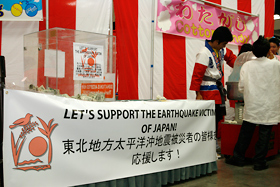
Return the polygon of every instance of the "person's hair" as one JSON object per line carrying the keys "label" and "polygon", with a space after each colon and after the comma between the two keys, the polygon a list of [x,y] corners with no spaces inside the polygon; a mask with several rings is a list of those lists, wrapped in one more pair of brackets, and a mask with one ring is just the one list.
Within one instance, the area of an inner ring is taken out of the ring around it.
{"label": "person's hair", "polygon": [[239,52],[238,56],[244,52],[252,51],[253,50],[253,46],[251,44],[247,43],[246,43],[242,45]]}
{"label": "person's hair", "polygon": [[279,46],[279,42],[280,44],[279,39],[275,38],[271,38],[270,37],[269,42],[275,43],[277,46],[278,48]]}
{"label": "person's hair", "polygon": [[270,48],[270,43],[266,38],[265,40],[264,36],[260,35],[258,39],[259,40],[256,40],[253,44],[253,53],[256,57],[260,58],[258,57],[266,57],[268,52],[269,52]]}
{"label": "person's hair", "polygon": [[211,40],[211,42],[213,42],[216,40],[220,41],[218,43],[220,44],[222,42],[230,42],[234,39],[233,38],[231,31],[228,28],[224,26],[221,26],[217,28],[213,33]]}

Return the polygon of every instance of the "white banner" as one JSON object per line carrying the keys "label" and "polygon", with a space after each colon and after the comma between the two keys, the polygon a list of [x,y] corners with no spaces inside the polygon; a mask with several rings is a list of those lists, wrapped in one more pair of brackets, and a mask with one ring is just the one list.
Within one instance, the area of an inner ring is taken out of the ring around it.
{"label": "white banner", "polygon": [[70,186],[97,182],[140,175],[212,162],[216,160],[215,122],[214,101],[175,100],[162,102],[156,101],[99,102],[90,102],[44,94],[15,90],[6,89],[4,96],[4,181],[5,187],[30,186]]}

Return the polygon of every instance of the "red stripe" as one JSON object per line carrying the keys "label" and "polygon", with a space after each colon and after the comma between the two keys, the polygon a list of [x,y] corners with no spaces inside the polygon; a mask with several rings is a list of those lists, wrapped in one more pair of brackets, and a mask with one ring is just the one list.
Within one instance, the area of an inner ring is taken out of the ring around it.
{"label": "red stripe", "polygon": [[115,24],[117,32],[116,41],[117,39],[117,70],[119,78],[119,89],[118,93],[119,95],[119,99],[138,99],[138,0],[130,1],[132,0],[123,0],[114,3],[115,19]]}
{"label": "red stripe", "polygon": [[[237,9],[243,11],[250,13],[251,13],[251,0],[248,1],[244,0],[238,0],[237,3]],[[241,46],[242,45],[238,46],[238,51],[240,51]],[[238,14],[242,14],[245,15],[245,14],[238,12]]]}
{"label": "red stripe", "polygon": [[[49,1],[49,11],[49,28],[58,27],[71,29],[75,29],[76,27],[76,0],[64,0],[62,1]],[[39,29],[41,30],[45,30],[46,28],[46,6],[43,6],[46,4],[46,0],[42,0],[43,10],[43,14],[44,20],[39,22]]]}
{"label": "red stripe", "polygon": [[[49,28],[59,27],[64,28],[71,29],[75,30],[76,20],[76,0],[65,0],[61,1],[49,1],[49,7],[51,7],[49,10]],[[60,40],[59,42],[58,49],[65,52],[65,61],[66,65],[65,70],[65,78],[59,78],[57,84],[58,88],[62,94],[65,93],[69,94],[70,96],[74,94],[73,66],[73,42],[67,42]],[[42,45],[42,49],[39,53],[39,57],[38,80],[38,86],[43,85],[46,87],[46,77],[44,77],[44,49],[46,49],[46,45]],[[46,30],[46,10],[44,5],[43,7],[43,13],[44,21],[39,22],[39,30]],[[56,78],[48,78],[49,83],[48,86],[52,88],[56,88]],[[56,43],[47,47],[49,49],[56,49]],[[41,1],[45,6],[45,0]],[[43,39],[39,42],[44,44]],[[73,35],[73,41],[75,41]],[[57,33],[52,33],[54,35]],[[51,38],[51,33],[50,35]]]}
{"label": "red stripe", "polygon": [[187,97],[186,90],[186,58],[185,41],[185,37],[178,36],[167,34],[163,34],[163,46],[164,80],[164,92],[163,90],[164,96],[168,99],[186,99]]}
{"label": "red stripe", "polygon": [[265,37],[272,37],[274,34],[274,13],[275,1],[273,0],[265,0],[265,22],[264,27],[265,25],[264,33]]}
{"label": "red stripe", "polygon": [[[237,3],[237,8],[238,10],[246,12],[251,13],[251,0],[238,0]],[[244,14],[239,12],[238,12],[238,14]]]}
{"label": "red stripe", "polygon": [[[221,0],[207,0],[207,1],[217,4],[221,5]],[[221,8],[211,4],[207,3],[205,3],[205,5],[214,6],[216,8],[221,9]]]}

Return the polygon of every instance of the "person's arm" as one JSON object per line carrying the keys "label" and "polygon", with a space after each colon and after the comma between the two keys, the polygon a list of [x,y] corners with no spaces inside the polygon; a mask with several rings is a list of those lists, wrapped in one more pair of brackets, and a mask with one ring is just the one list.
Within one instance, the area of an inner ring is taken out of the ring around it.
{"label": "person's arm", "polygon": [[196,98],[200,100],[204,99],[203,98],[200,92],[200,88],[204,75],[209,64],[210,59],[211,60],[209,56],[208,51],[202,49],[196,56],[196,59],[193,71],[191,83],[190,88],[190,90],[196,91]]}
{"label": "person's arm", "polygon": [[233,52],[231,52],[233,51],[228,48],[226,48],[226,52],[224,58],[224,59],[229,66],[233,68],[234,67],[234,63],[237,57]]}
{"label": "person's arm", "polygon": [[195,66],[193,72],[190,88],[190,90],[196,91],[196,99],[198,100],[202,100],[203,98],[201,94],[200,93],[200,86],[206,70],[207,68],[208,67],[199,63],[195,63]]}
{"label": "person's arm", "polygon": [[245,67],[245,63],[241,68],[240,73],[240,77],[238,86],[238,90],[242,93],[244,92],[244,71],[246,70],[244,70],[246,66]]}
{"label": "person's arm", "polygon": [[200,92],[201,91],[196,91],[196,100],[203,100],[203,98]]}

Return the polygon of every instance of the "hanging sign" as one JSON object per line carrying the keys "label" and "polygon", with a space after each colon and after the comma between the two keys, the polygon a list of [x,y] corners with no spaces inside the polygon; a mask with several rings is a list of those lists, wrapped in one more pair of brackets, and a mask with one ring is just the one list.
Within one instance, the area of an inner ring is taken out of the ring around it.
{"label": "hanging sign", "polygon": [[259,18],[252,16],[248,16],[226,11],[210,6],[190,1],[184,0],[158,0],[157,15],[157,19],[156,30],[161,32],[188,37],[196,38],[201,39],[211,39],[213,33],[216,28],[220,26],[224,26],[228,27],[231,31],[233,35],[233,39],[232,43],[236,44],[241,45],[245,43],[252,43],[258,38],[259,34]]}
{"label": "hanging sign", "polygon": [[0,5],[0,21],[41,21],[43,20],[42,11],[42,0],[1,0]]}

